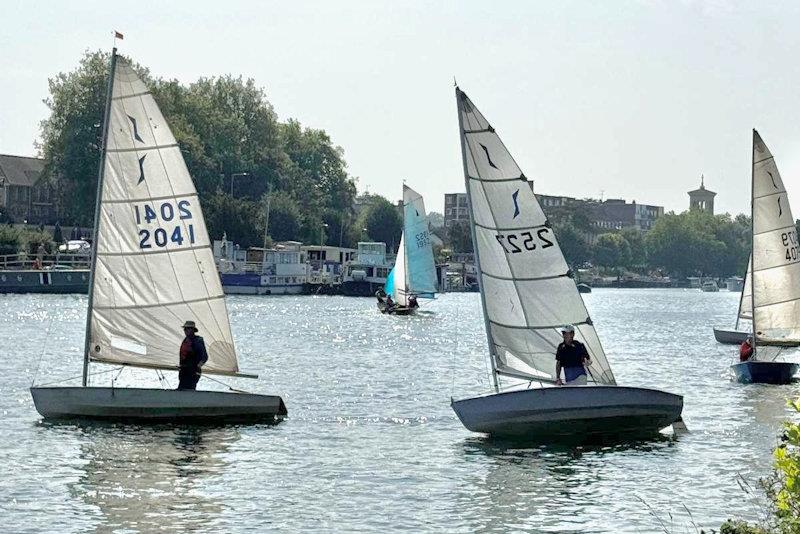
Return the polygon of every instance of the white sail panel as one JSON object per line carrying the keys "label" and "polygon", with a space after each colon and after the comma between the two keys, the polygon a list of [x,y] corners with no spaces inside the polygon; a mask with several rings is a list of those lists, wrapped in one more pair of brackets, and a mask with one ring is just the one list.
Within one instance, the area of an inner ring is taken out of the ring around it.
{"label": "white sail panel", "polygon": [[784,185],[774,158],[755,129],[753,135],[753,239],[752,272],[753,310],[757,341],[779,343],[800,342],[800,250],[795,224]]}
{"label": "white sail panel", "polygon": [[422,297],[432,297],[436,290],[436,272],[428,223],[422,196],[404,184],[403,188],[404,210],[404,223],[405,249],[407,269],[406,274],[408,280],[407,291],[412,294]]}
{"label": "white sail panel", "polygon": [[589,370],[592,381],[603,384],[614,384],[615,380],[601,345],[553,232],[525,177],[493,128],[464,93],[456,88],[466,184],[469,198],[482,298],[484,303],[490,348],[497,371],[514,376],[555,380],[555,349],[561,340],[560,327],[569,323],[576,325],[576,338],[585,344],[592,360]]}
{"label": "white sail panel", "polygon": [[234,374],[238,368],[225,302],[207,231],[195,188],[174,137],[148,89],[125,60],[118,57],[115,69],[98,227],[95,243],[97,257],[92,289],[93,295],[90,324],[90,355],[91,360],[171,369],[178,365],[178,351],[183,338],[182,325],[187,320],[195,321],[205,341],[209,356],[204,372]]}
{"label": "white sail panel", "polygon": [[407,288],[407,279],[406,275],[407,269],[407,265],[405,247],[405,234],[402,232],[398,252],[392,272],[393,282],[393,299],[399,306],[406,306],[408,293]]}

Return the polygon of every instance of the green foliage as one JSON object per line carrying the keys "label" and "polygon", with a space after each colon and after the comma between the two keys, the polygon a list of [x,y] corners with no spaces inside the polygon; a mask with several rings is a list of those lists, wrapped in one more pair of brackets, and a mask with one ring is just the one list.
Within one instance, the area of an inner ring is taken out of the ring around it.
{"label": "green foliage", "polygon": [[631,268],[644,268],[647,264],[647,256],[643,233],[635,228],[625,228],[620,233],[621,237],[628,243],[630,252],[628,261],[624,266]]}
{"label": "green foliage", "polygon": [[368,235],[373,241],[381,241],[387,244],[387,251],[394,251],[399,244],[403,223],[402,218],[395,206],[383,197],[376,196],[371,204],[367,209],[367,213],[364,220]]}
{"label": "green foliage", "polygon": [[0,226],[0,255],[7,255],[16,254],[21,250],[21,244],[20,233],[18,229],[7,225]]}
{"label": "green foliage", "polygon": [[658,219],[654,227],[646,234],[645,241],[648,260],[651,265],[663,268],[669,272],[684,276],[695,274],[721,276],[743,273],[749,256],[750,244],[749,218],[740,215],[733,221],[728,214],[713,216],[705,212],[694,210],[679,214],[669,213]]}
{"label": "green foliage", "polygon": [[[327,222],[329,241],[353,236],[351,229],[340,227],[353,221],[352,206],[356,192],[354,180],[348,175],[342,151],[323,130],[304,128],[296,120],[280,123],[265,93],[252,79],[229,76],[202,78],[188,86],[173,80],[152,79],[144,69],[138,68],[140,73],[149,85],[181,148],[182,153],[200,195],[211,238],[220,238],[224,233],[243,246],[260,245],[263,241],[265,207],[261,197],[271,189],[275,192],[270,220],[270,233],[277,239],[298,239],[308,242],[318,242],[321,225]],[[41,148],[49,173],[58,180],[65,220],[88,227],[92,223],[109,55],[101,52],[85,54],[74,71],[59,74],[50,80],[50,97],[45,101],[52,113],[41,125]]]}
{"label": "green foliage", "polygon": [[554,231],[566,260],[569,265],[576,266],[590,260],[592,253],[592,249],[582,235],[570,221],[559,225],[554,225]]}
{"label": "green foliage", "polygon": [[[778,525],[780,532],[793,533],[800,533],[800,423],[787,422],[784,426],[783,443],[774,450],[774,461],[775,477],[768,490],[768,495],[772,498],[776,511]],[[800,399],[788,403],[795,411],[800,412]]]}
{"label": "green foliage", "polygon": [[719,534],[768,534],[769,531],[761,527],[748,524],[749,523],[739,520],[728,520],[720,526]]}
{"label": "green foliage", "polygon": [[447,230],[447,240],[453,252],[460,253],[466,253],[473,252],[473,243],[470,229],[468,224],[456,221],[455,220]]}
{"label": "green foliage", "polygon": [[596,263],[601,266],[610,267],[630,264],[631,254],[631,248],[629,243],[622,235],[615,233],[605,233],[598,237],[594,247],[594,258]]}

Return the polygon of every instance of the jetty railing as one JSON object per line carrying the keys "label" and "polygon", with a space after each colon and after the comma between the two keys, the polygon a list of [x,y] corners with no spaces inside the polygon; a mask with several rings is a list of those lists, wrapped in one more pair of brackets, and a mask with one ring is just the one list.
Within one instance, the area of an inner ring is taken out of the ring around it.
{"label": "jetty railing", "polygon": [[0,255],[0,270],[82,270],[90,268],[90,256],[85,254],[69,254],[63,253],[49,254],[41,256],[34,254],[28,254],[22,253],[7,255]]}

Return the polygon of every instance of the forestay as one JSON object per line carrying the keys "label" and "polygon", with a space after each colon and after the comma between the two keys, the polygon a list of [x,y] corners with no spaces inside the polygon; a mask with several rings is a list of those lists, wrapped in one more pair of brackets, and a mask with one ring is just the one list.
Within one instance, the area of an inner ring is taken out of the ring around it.
{"label": "forestay", "polygon": [[406,291],[411,294],[421,297],[432,298],[436,290],[436,272],[427,218],[422,196],[404,184],[403,188],[404,210],[404,243],[405,263],[407,284]]}
{"label": "forestay", "polygon": [[743,283],[743,287],[740,299],[740,303],[738,315],[738,319],[752,320],[752,314],[752,253],[748,261],[748,263],[746,274]]}
{"label": "forestay", "polygon": [[221,374],[236,374],[238,367],[224,297],[195,188],[175,139],[149,90],[124,58],[118,58],[115,68],[106,147],[106,154],[95,243],[97,257],[93,281],[88,351],[90,360],[162,368],[175,368],[178,363],[178,351],[183,338],[181,326],[187,320],[195,321],[205,341],[209,358],[202,371]]}
{"label": "forestay", "polygon": [[555,380],[555,351],[561,340],[560,327],[568,322],[576,326],[576,338],[585,344],[591,357],[590,380],[602,384],[614,384],[615,380],[594,327],[552,230],[524,175],[492,127],[462,91],[456,89],[465,177],[482,298],[493,365],[498,373],[523,378]]}
{"label": "forestay", "polygon": [[752,281],[754,321],[757,343],[795,343],[800,341],[800,255],[794,218],[791,212],[785,188],[773,156],[755,129],[753,133],[752,203],[753,255]]}

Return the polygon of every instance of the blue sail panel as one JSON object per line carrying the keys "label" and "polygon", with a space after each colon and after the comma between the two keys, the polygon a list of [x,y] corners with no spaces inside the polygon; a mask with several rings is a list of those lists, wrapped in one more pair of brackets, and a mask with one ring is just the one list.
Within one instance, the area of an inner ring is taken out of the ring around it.
{"label": "blue sail panel", "polygon": [[433,298],[437,288],[437,280],[430,233],[428,222],[422,197],[409,187],[404,186],[404,225],[406,264],[407,292],[425,298]]}

